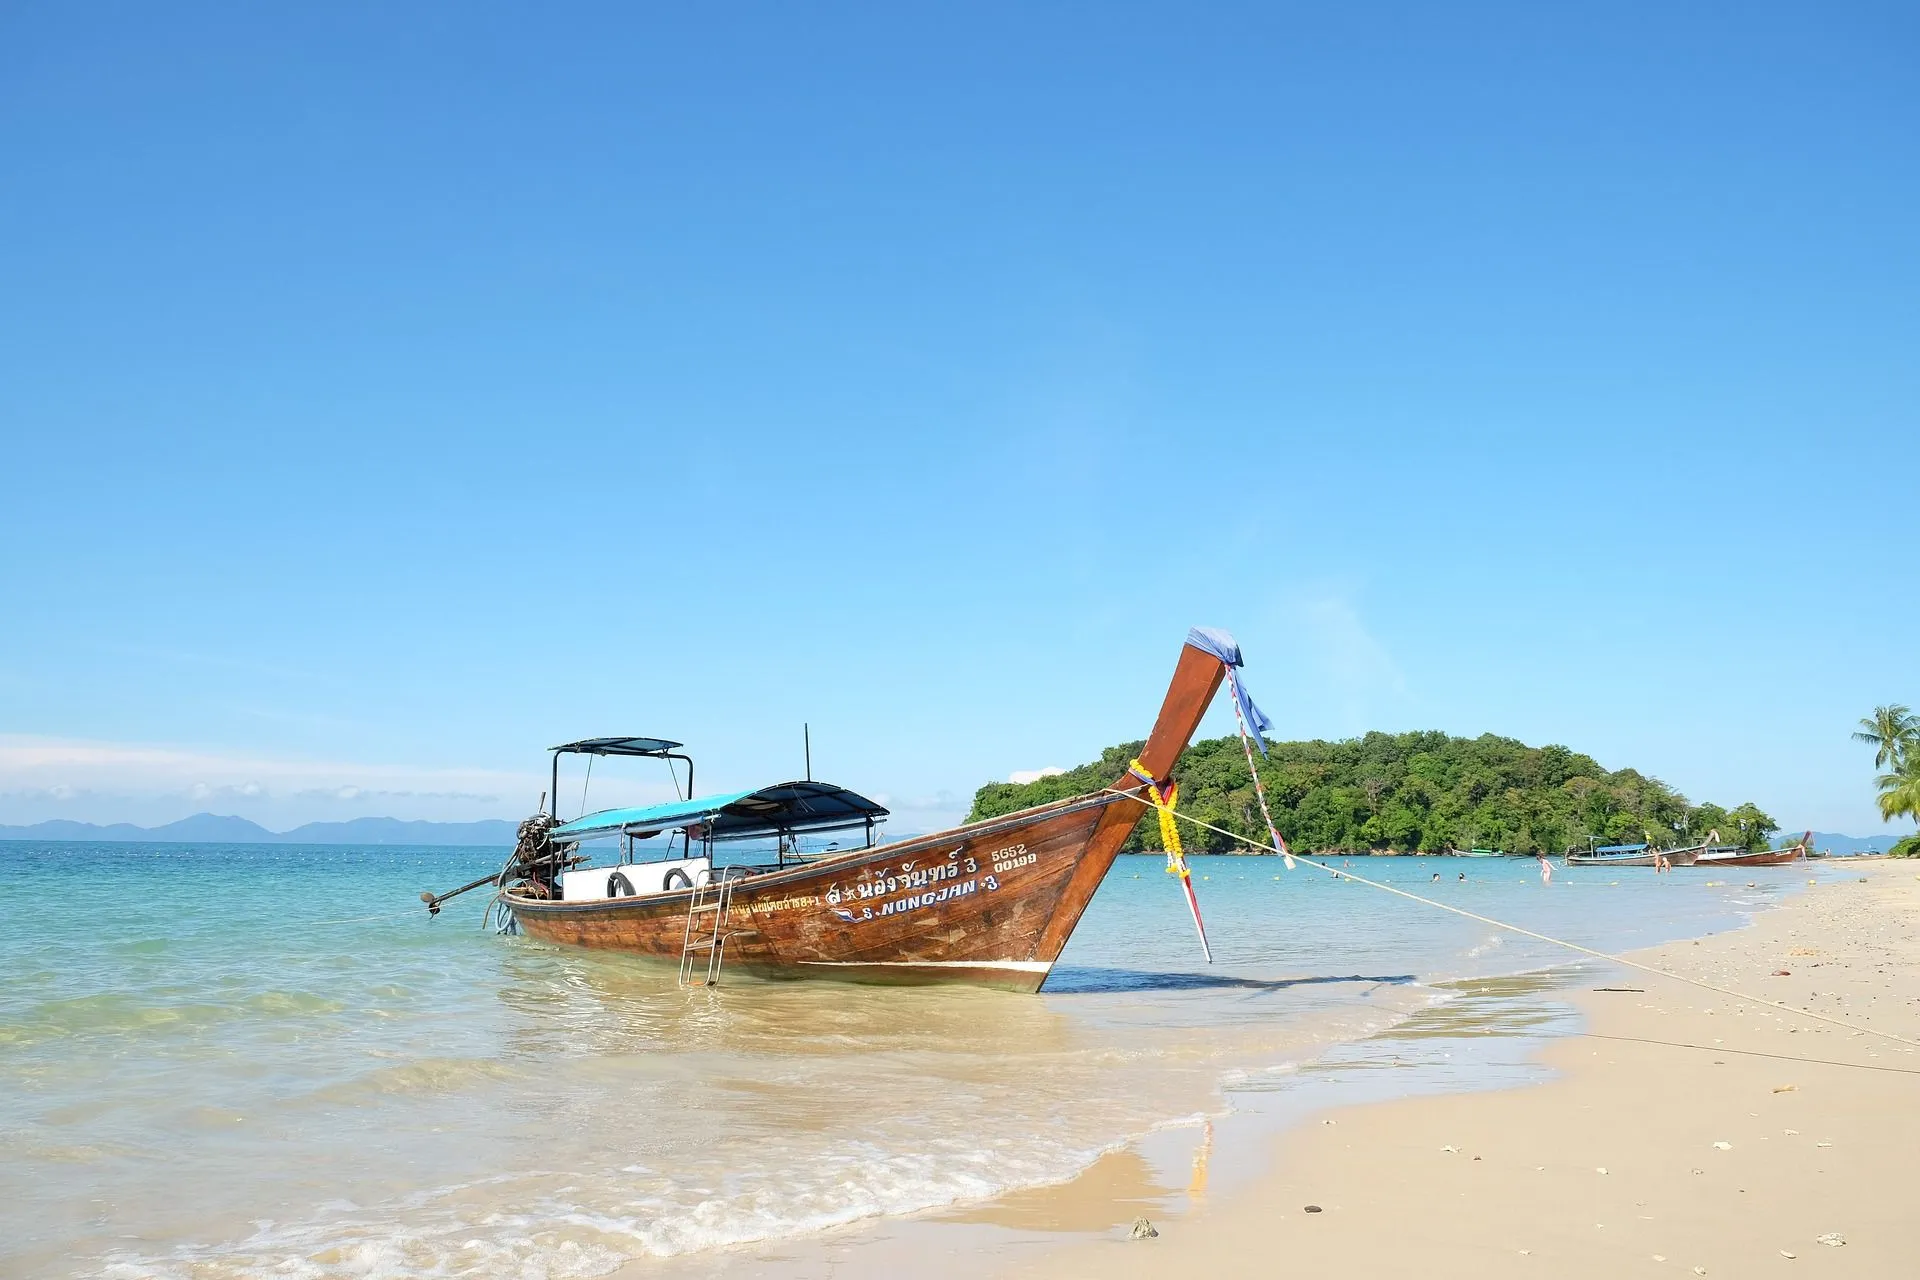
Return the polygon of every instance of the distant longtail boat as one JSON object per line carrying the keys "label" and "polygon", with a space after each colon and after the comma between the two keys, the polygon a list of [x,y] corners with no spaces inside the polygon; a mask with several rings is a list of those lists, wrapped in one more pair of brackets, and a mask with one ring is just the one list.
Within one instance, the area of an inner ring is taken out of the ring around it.
{"label": "distant longtail boat", "polygon": [[1664,860],[1668,866],[1681,866],[1692,865],[1700,853],[1700,847],[1665,850],[1658,850],[1645,843],[1598,847],[1586,852],[1569,853],[1565,859],[1568,866],[1656,867]]}
{"label": "distant longtail boat", "polygon": [[1746,853],[1737,848],[1703,854],[1695,865],[1721,867],[1735,866],[1742,867],[1782,865],[1802,860],[1809,856],[1808,848],[1811,838],[1810,830],[1798,844],[1782,849]]}
{"label": "distant longtail boat", "polygon": [[[444,895],[423,894],[431,912],[453,894],[492,884],[509,926],[544,942],[623,951],[678,962],[682,981],[712,982],[724,968],[775,977],[816,977],[884,983],[960,982],[1038,991],[1121,848],[1150,806],[1149,779],[1163,787],[1228,671],[1241,663],[1238,647],[1226,633],[1201,628],[1190,632],[1155,724],[1135,765],[1109,788],[895,843],[874,843],[886,808],[845,788],[810,780],[660,805],[596,812],[562,824],[544,811],[522,824],[517,850],[501,872]],[[554,783],[561,754],[648,757],[687,763],[689,796],[693,762],[663,738],[590,739],[554,749]],[[775,861],[768,865],[715,865],[717,847],[744,840],[776,841]],[[863,847],[796,862],[800,836],[860,831]],[[612,835],[625,845],[619,863],[589,867],[578,843]],[[636,845],[665,833],[665,857],[638,862]]]}

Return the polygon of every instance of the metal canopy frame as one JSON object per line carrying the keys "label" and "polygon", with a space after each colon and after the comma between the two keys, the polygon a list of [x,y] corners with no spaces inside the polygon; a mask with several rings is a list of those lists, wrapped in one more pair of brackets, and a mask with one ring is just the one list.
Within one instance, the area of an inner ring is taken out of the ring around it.
{"label": "metal canopy frame", "polygon": [[683,744],[676,741],[647,737],[627,736],[584,739],[551,748],[553,752],[602,755],[660,756],[680,748]]}
{"label": "metal canopy frame", "polygon": [[551,791],[554,817],[558,819],[558,766],[560,757],[565,754],[578,754],[603,757],[612,756],[655,758],[667,760],[677,793],[679,784],[670,762],[677,759],[688,765],[688,780],[685,795],[690,798],[694,795],[694,763],[691,757],[677,750],[685,744],[672,740],[635,736],[618,736],[583,739],[551,748],[552,756]]}

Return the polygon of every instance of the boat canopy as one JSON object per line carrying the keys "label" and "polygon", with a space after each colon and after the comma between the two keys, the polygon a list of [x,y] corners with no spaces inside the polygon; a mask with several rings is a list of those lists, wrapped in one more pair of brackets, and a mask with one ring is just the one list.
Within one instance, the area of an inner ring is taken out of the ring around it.
{"label": "boat canopy", "polygon": [[715,840],[740,840],[867,826],[889,815],[889,810],[867,798],[833,784],[813,781],[793,781],[755,790],[682,800],[647,807],[611,809],[587,815],[552,829],[549,837],[558,841],[576,841],[617,834],[646,838],[664,831],[701,827],[706,837]]}
{"label": "boat canopy", "polygon": [[601,737],[577,741],[550,748],[555,753],[589,754],[603,756],[661,756],[679,749],[683,744],[675,741],[646,737]]}
{"label": "boat canopy", "polygon": [[1647,850],[1649,846],[1645,843],[1625,844],[1598,847],[1591,852],[1600,855],[1625,854],[1638,853]]}

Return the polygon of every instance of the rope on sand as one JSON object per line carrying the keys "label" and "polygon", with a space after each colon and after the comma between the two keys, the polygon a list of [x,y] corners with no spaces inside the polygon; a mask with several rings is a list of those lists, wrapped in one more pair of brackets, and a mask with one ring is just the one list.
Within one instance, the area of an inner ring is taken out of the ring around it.
{"label": "rope on sand", "polygon": [[[1778,1010],[1796,1017],[1820,1021],[1858,1033],[1872,1035],[1914,1048],[1920,1048],[1920,1041],[1886,1031],[1867,1027],[1841,1018],[1781,1003],[1668,971],[1499,920],[1361,876],[1346,869],[1328,867],[1309,860],[1307,864],[1338,879],[1346,879],[1427,906],[1458,915],[1495,928],[1738,1000]],[[1172,816],[1266,853],[1267,847],[1247,837],[1176,810],[1171,810]],[[1110,786],[1105,791],[1139,800],[1135,792]]]}
{"label": "rope on sand", "polygon": [[1728,1047],[1724,1045],[1705,1045],[1640,1037],[1611,1035],[1583,1031],[1571,1033],[1582,1038],[1686,1049],[1807,1064],[1833,1066],[1901,1074],[1920,1075],[1920,1068],[1887,1064],[1851,1062]]}

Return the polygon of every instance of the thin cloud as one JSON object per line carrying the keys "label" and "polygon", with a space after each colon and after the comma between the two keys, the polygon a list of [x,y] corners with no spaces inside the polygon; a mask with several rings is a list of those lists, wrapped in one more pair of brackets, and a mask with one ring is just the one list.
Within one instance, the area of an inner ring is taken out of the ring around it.
{"label": "thin cloud", "polygon": [[1317,662],[1342,692],[1353,698],[1385,693],[1402,694],[1407,689],[1404,674],[1383,643],[1366,627],[1353,603],[1343,598],[1320,598],[1306,602],[1302,611]]}
{"label": "thin cloud", "polygon": [[439,791],[368,789],[352,785],[345,785],[334,788],[309,789],[293,793],[294,799],[350,803],[362,806],[392,800],[428,800],[455,801],[492,804],[501,802],[500,794],[462,791]]}
{"label": "thin cloud", "polygon": [[538,775],[469,768],[436,768],[378,763],[305,760],[204,751],[167,745],[0,735],[0,821],[36,820],[51,816],[96,819],[113,812],[158,812],[221,808],[284,818],[304,814],[338,816],[345,807],[364,814],[392,808],[421,816],[475,817],[500,815],[504,796],[526,795],[526,808],[543,786]]}
{"label": "thin cloud", "polygon": [[[1279,737],[1336,737],[1364,731],[1402,718],[1419,698],[1410,692],[1408,678],[1386,642],[1369,626],[1356,594],[1333,584],[1296,592],[1274,602],[1267,639],[1271,649],[1262,646],[1254,693],[1275,718]],[[1230,711],[1222,730],[1231,732]]]}

